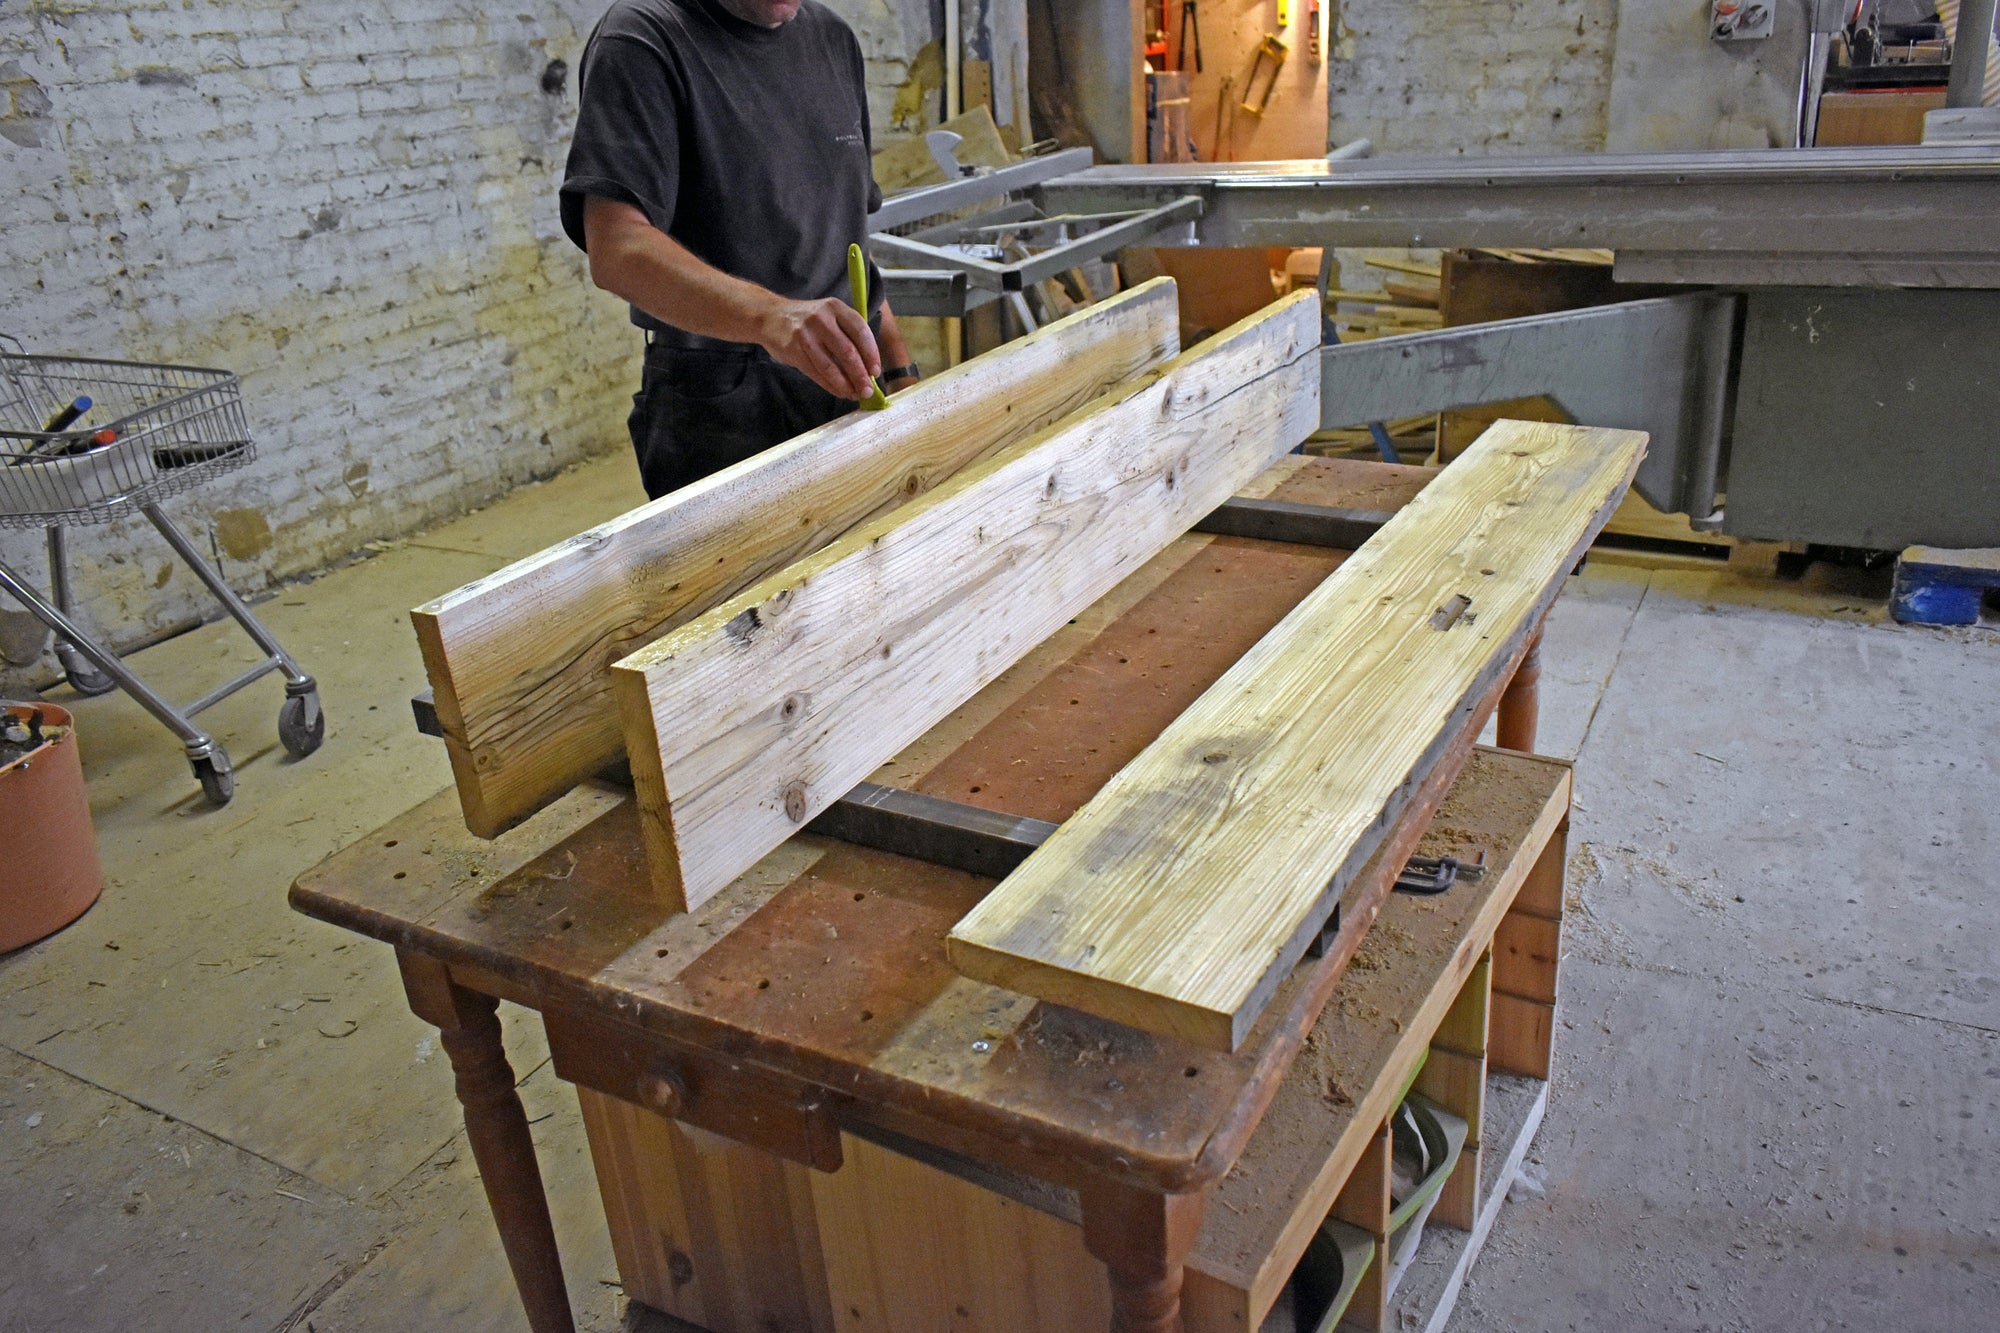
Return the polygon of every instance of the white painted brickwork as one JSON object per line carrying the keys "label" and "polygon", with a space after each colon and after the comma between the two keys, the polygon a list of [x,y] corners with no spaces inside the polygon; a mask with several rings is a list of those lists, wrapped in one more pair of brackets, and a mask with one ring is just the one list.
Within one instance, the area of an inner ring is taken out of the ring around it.
{"label": "white painted brickwork", "polygon": [[[329,563],[371,540],[406,533],[621,442],[638,346],[619,304],[588,289],[581,257],[559,233],[553,196],[573,116],[575,65],[593,6],[532,0],[497,8],[430,0],[335,5],[276,0],[46,4],[0,9],[0,159],[7,188],[0,192],[0,325],[37,350],[220,366],[240,373],[258,461],[170,505],[243,591]],[[206,610],[196,583],[141,521],[77,530],[73,548],[86,619],[122,643]],[[45,575],[38,534],[0,533],[0,556],[37,582]],[[553,58],[573,70],[560,92],[544,93],[540,81]]]}
{"label": "white painted brickwork", "polygon": [[[246,593],[462,511],[590,454],[621,447],[640,346],[620,304],[589,288],[582,258],[560,233],[554,195],[573,122],[580,49],[606,0],[524,0],[503,6],[448,0],[117,0],[0,4],[0,324],[40,351],[221,366],[240,373],[258,461],[168,506]],[[75,530],[72,549],[84,619],[121,646],[185,622],[212,606],[143,521]],[[841,0],[870,58],[871,102],[884,123],[930,24],[922,0]],[[0,532],[0,556],[37,583],[46,577],[39,533]],[[51,680],[51,658],[25,674],[0,664],[0,687]],[[559,92],[541,89],[552,59],[569,67]],[[11,602],[0,594],[0,629],[25,629]]]}
{"label": "white painted brickwork", "polygon": [[1328,7],[1334,25],[1329,66],[1332,141],[1369,137],[1383,153],[1467,153],[1594,151],[1603,149],[1619,8],[1617,0],[1346,0]]}

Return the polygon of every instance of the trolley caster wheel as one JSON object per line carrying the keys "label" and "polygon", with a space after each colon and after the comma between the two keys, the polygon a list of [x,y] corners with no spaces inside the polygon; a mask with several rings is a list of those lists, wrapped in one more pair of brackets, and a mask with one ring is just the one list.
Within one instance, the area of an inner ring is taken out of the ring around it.
{"label": "trolley caster wheel", "polygon": [[303,758],[315,752],[322,744],[325,733],[325,716],[320,707],[316,691],[287,699],[281,708],[278,721],[278,731],[281,742],[292,755]]}
{"label": "trolley caster wheel", "polygon": [[219,808],[229,803],[233,796],[235,785],[234,776],[226,757],[219,749],[214,755],[190,761],[191,767],[202,788],[205,797],[211,805]]}
{"label": "trolley caster wheel", "polygon": [[66,645],[57,648],[57,654],[70,687],[80,696],[93,697],[105,694],[116,688],[117,682],[110,676],[97,670],[78,650]]}

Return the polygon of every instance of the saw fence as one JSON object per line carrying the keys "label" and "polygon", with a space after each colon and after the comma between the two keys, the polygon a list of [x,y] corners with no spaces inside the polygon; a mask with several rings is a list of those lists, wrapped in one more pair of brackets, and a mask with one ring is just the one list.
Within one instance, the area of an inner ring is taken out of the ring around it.
{"label": "saw fence", "polygon": [[[1133,291],[577,538],[421,608],[415,617],[458,787],[300,880],[297,907],[396,944],[415,1009],[444,1030],[483,1176],[536,1328],[569,1327],[559,1265],[491,1006],[506,997],[543,1011],[558,1072],[579,1085],[627,1290],[710,1328],[935,1328],[977,1306],[989,1327],[1167,1329],[1186,1327],[1248,1329],[1280,1313],[1310,1328],[1331,1305],[1300,1306],[1301,1259],[1347,1252],[1351,1282],[1323,1291],[1377,1327],[1389,1314],[1388,1117],[1412,1086],[1463,1122],[1466,1149],[1437,1203],[1439,1218],[1470,1229],[1499,1203],[1483,1154],[1524,1145],[1546,1093],[1499,1077],[1547,1075],[1568,769],[1473,744],[1504,696],[1503,742],[1531,744],[1533,649],[1556,591],[1631,483],[1644,435],[1501,421],[1445,472],[1287,456],[1321,420],[1318,307],[1304,294],[1183,352],[1170,281]],[[1438,899],[1388,898],[1417,851],[1483,864],[1486,874]],[[631,794],[589,780],[625,761]]]}

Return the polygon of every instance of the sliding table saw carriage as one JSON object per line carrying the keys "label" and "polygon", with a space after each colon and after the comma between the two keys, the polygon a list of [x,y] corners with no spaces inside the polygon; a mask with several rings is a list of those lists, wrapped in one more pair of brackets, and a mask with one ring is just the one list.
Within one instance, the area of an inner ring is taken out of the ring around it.
{"label": "sliding table saw carriage", "polygon": [[[1325,425],[1332,429],[1546,394],[1575,421],[1648,430],[1652,445],[1634,488],[1659,511],[1688,515],[1694,527],[1759,540],[1889,550],[1920,544],[1958,548],[2000,545],[2000,457],[1984,434],[2000,403],[2000,372],[1990,352],[2000,309],[2000,149],[1986,143],[1659,154],[1306,160],[1089,167],[1087,150],[1072,150],[893,198],[873,223],[888,294],[900,313],[957,315],[1124,245],[1599,248],[1613,251],[1618,282],[1685,287],[1685,294],[1328,348],[1323,356]],[[1070,241],[1009,265],[971,257],[945,243],[991,232],[995,223],[1040,216],[1068,219]]]}
{"label": "sliding table saw carriage", "polygon": [[[1758,302],[1795,289],[1717,292],[1325,349],[1316,298],[1302,293],[1184,352],[1171,282],[1140,286],[913,387],[885,413],[855,414],[438,599],[413,617],[435,695],[418,713],[449,749],[456,785],[300,878],[295,906],[395,945],[413,1010],[441,1029],[484,1184],[533,1327],[573,1326],[549,1214],[494,1009],[503,997],[541,1011],[557,1073],[577,1085],[626,1291],[720,1333],[759,1328],[1243,1329],[1317,1325],[1292,1274],[1343,1225],[1348,1319],[1379,1329],[1390,1316],[1389,1115],[1412,1087],[1465,1119],[1468,1139],[1435,1216],[1477,1236],[1541,1113],[1553,1033],[1569,772],[1532,750],[1539,627],[1564,578],[1636,477],[1662,498],[1712,496],[1731,428],[1740,465]],[[1591,191],[1563,163],[1445,187],[1369,166],[1370,186],[1294,164],[1202,176],[1108,168],[1043,181],[1059,211],[1153,213],[1162,192],[1197,198],[1203,239],[1264,244],[1297,225],[1319,240],[1616,245],[1607,197],[1657,214],[1643,234],[1676,265],[1772,263],[1780,198],[1796,219],[1844,214],[1836,275],[1979,281],[1989,260],[1891,240],[1915,200],[1990,251],[1995,161],[1954,158],[1908,176],[1867,154],[1814,155],[1802,178],[1749,165],[1719,184],[1611,161]],[[1290,455],[1318,426],[1549,392],[1590,427],[1500,422],[1445,472]],[[1433,900],[1388,896],[1414,853],[1477,862],[1486,873]],[[1017,290],[1021,276],[960,269],[903,281],[937,294]],[[1988,294],[1858,288],[1826,302]],[[1726,254],[1709,218],[1762,214]],[[960,208],[960,181],[907,208]],[[1474,748],[1496,710],[1501,751]]]}

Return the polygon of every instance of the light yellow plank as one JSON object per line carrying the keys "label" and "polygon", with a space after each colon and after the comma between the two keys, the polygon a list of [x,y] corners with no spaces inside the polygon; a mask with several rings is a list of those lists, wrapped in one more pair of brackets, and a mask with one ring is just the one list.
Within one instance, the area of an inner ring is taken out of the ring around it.
{"label": "light yellow plank", "polygon": [[905,390],[885,413],[851,414],[430,602],[412,613],[469,829],[493,837],[620,756],[624,740],[608,674],[611,663],[864,521],[925,491],[979,457],[1035,432],[1179,350],[1177,291],[1165,279],[1150,283]]}
{"label": "light yellow plank", "polygon": [[667,903],[692,909],[751,865],[1305,438],[1318,424],[1319,315],[1314,294],[1299,292],[1041,433],[966,469],[924,498],[868,524],[617,664],[613,672],[626,720],[629,753],[656,887]]}
{"label": "light yellow plank", "polygon": [[950,959],[966,975],[1218,1049],[1234,1050],[1436,756],[1449,725],[1502,671],[1629,485],[1644,450],[1643,433],[1501,421],[1394,518],[959,923],[947,940]]}

